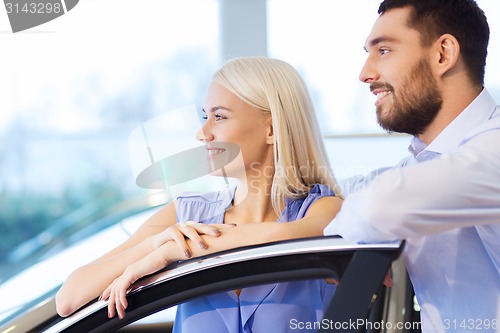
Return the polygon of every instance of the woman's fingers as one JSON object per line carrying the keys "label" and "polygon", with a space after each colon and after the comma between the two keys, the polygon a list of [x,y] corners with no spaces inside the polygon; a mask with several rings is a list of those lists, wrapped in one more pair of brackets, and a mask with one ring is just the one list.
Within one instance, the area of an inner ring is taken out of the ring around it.
{"label": "woman's fingers", "polygon": [[183,232],[186,230],[195,230],[198,235],[206,235],[218,237],[222,234],[221,229],[233,228],[237,224],[208,224],[198,223],[191,221],[186,222],[181,222],[179,226]]}
{"label": "woman's fingers", "polygon": [[128,306],[128,302],[126,298],[128,286],[122,278],[118,278],[102,293],[102,299],[105,300],[108,298],[108,317],[113,318],[116,314],[122,320],[125,316],[125,311]]}
{"label": "woman's fingers", "polygon": [[180,222],[176,225],[182,228],[185,227],[189,227],[193,228],[197,230],[199,234],[214,234],[214,233],[218,235],[220,234],[220,229],[232,228],[236,226],[236,224],[207,224],[199,223],[193,221],[189,221],[185,222]]}
{"label": "woman's fingers", "polygon": [[208,245],[200,235],[205,235],[214,237],[218,237],[222,234],[221,229],[231,228],[237,226],[234,224],[224,224],[210,225],[199,223],[192,221],[185,222],[180,222],[168,228],[164,231],[156,235],[153,241],[153,247],[157,248],[169,241],[173,240],[177,243],[186,257],[187,258],[192,258],[192,252],[187,242],[188,239],[195,243],[200,249],[207,249]]}
{"label": "woman's fingers", "polygon": [[223,224],[217,224],[217,228],[230,228],[238,226],[236,225],[238,224],[231,223],[225,224],[225,223]]}
{"label": "woman's fingers", "polygon": [[122,288],[120,288],[118,292],[119,299],[118,300],[116,304],[116,308],[118,315],[119,318],[122,319],[125,317],[125,309],[127,308],[128,304],[127,300],[126,299],[126,290],[125,290]]}
{"label": "woman's fingers", "polygon": [[224,224],[210,225],[199,223],[192,221],[182,222],[177,223],[177,227],[179,232],[183,235],[184,240],[177,238],[174,240],[185,250],[189,250],[187,243],[185,242],[185,238],[187,238],[198,245],[202,249],[208,249],[208,245],[203,239],[200,235],[206,235],[214,237],[219,237],[222,233],[220,229],[232,228],[236,226],[235,224]]}
{"label": "woman's fingers", "polygon": [[185,239],[189,239],[196,244],[199,248],[206,249],[209,247],[200,235],[207,234],[218,237],[221,233],[218,229],[210,227],[206,225],[190,221],[188,222],[181,222],[176,225],[177,229],[177,233],[172,232],[172,237],[175,242],[179,245],[188,259],[192,256],[192,252],[187,243]]}
{"label": "woman's fingers", "polygon": [[99,297],[99,300],[103,300],[105,301],[109,299],[110,293],[110,286],[108,286]]}
{"label": "woman's fingers", "polygon": [[208,246],[205,241],[201,238],[200,233],[201,230],[203,233],[207,232],[196,228],[189,225],[185,225],[180,228],[182,234],[193,242],[197,244],[199,248],[206,249],[208,248]]}
{"label": "woman's fingers", "polygon": [[176,232],[172,232],[171,235],[173,241],[175,241],[182,251],[187,258],[191,258],[192,254],[190,249],[186,241],[186,237],[183,232],[178,229],[177,228]]}
{"label": "woman's fingers", "polygon": [[113,289],[110,293],[109,299],[108,302],[108,318],[112,318],[114,317],[116,312],[115,311],[115,297]]}

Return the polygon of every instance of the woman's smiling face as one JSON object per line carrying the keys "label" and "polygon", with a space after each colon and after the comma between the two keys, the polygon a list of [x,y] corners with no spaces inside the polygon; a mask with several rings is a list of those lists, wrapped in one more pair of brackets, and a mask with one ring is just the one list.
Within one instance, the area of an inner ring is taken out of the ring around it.
{"label": "woman's smiling face", "polygon": [[[255,170],[260,166],[264,166],[268,165],[270,156],[272,161],[273,148],[272,125],[270,116],[254,108],[239,98],[223,86],[213,81],[208,90],[203,111],[205,119],[205,123],[196,135],[197,139],[207,144],[207,148],[209,152],[209,158],[214,158],[223,151],[221,143],[228,143],[237,145],[239,147],[245,166],[244,170],[237,168],[231,164],[224,168],[228,176],[235,177],[246,176],[248,171]],[[240,173],[246,171],[243,175]]]}

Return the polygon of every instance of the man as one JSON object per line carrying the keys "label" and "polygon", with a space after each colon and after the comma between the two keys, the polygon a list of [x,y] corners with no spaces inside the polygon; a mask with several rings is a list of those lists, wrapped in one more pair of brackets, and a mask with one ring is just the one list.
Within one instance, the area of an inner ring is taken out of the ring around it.
{"label": "man", "polygon": [[395,167],[374,178],[355,192],[348,195],[338,215],[325,230],[325,234],[338,234],[347,239],[362,242],[408,240],[403,255],[421,308],[422,332],[500,332],[500,109],[483,86],[485,63],[489,34],[489,28],[484,14],[473,0],[386,0],[380,5],[379,14],[365,45],[368,56],[360,75],[360,80],[370,85],[370,90],[378,97],[375,103],[378,122],[387,131],[408,133],[414,135],[409,148],[412,155]]}

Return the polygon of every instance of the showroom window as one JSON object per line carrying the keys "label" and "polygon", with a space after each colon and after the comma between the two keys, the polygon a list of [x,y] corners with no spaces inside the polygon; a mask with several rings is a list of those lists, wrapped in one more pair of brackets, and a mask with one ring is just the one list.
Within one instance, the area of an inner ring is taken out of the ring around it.
{"label": "showroom window", "polygon": [[[127,141],[130,132],[141,123],[167,111],[193,103],[200,104],[213,71],[218,65],[219,47],[218,2],[214,0],[84,0],[62,17],[32,29],[12,34],[7,16],[2,11],[0,18],[2,57],[0,64],[0,85],[2,100],[0,119],[0,271],[4,257],[16,244],[41,232],[50,225],[71,219],[83,221],[85,217],[97,216],[107,208],[128,199],[147,195],[136,186],[131,169]],[[49,243],[55,236],[46,233],[39,237],[39,243]]]}

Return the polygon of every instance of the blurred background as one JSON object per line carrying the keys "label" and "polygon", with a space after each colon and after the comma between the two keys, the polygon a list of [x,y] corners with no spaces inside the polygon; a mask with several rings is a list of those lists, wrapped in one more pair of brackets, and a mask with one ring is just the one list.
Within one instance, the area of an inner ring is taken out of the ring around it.
{"label": "blurred background", "polygon": [[[60,18],[24,32],[12,34],[6,13],[0,10],[0,150],[0,284],[22,271],[66,248],[128,218],[136,217],[141,224],[147,216],[142,213],[169,200],[164,194],[141,189],[136,185],[130,165],[127,142],[128,134],[141,123],[170,110],[193,104],[201,108],[212,73],[226,60],[236,56],[265,55],[285,60],[299,70],[308,85],[315,104],[333,169],[338,179],[369,172],[374,169],[395,164],[406,155],[409,138],[403,135],[389,135],[381,131],[376,122],[374,110],[375,98],[357,77],[365,59],[364,42],[376,17],[379,1],[367,0],[81,0],[75,8]],[[490,21],[491,35],[485,87],[500,101],[500,65],[500,2],[491,0],[478,0]],[[58,266],[61,270],[59,283],[66,273],[95,255],[86,250],[87,257],[67,257],[64,262],[45,272],[53,277]],[[109,247],[124,239],[109,234],[102,243]],[[123,238],[131,232],[125,229]]]}

